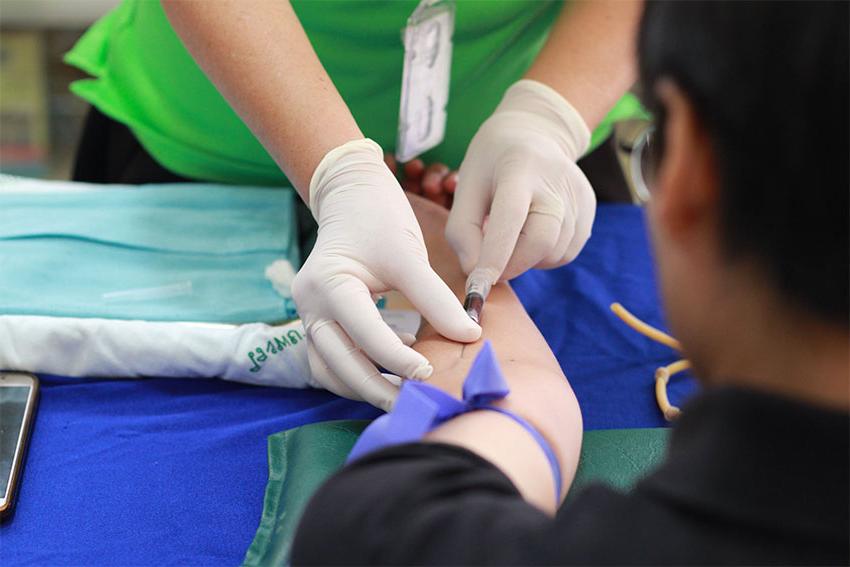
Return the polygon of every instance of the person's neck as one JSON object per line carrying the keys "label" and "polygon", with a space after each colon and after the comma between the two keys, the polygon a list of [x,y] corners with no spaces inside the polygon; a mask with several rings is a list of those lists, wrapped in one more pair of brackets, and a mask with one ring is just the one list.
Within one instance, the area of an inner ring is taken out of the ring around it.
{"label": "person's neck", "polygon": [[703,314],[708,344],[701,349],[703,382],[710,385],[738,385],[789,397],[803,402],[850,412],[850,334],[846,328],[824,322],[809,314],[789,306],[789,302],[758,285],[759,280],[744,274],[737,274],[717,295]]}

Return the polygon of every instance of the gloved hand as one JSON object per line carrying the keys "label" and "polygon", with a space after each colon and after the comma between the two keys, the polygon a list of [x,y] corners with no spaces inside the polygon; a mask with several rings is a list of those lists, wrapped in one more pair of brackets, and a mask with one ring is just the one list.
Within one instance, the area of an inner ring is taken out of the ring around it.
{"label": "gloved hand", "polygon": [[479,338],[482,330],[466,314],[457,298],[430,266],[421,230],[410,205],[397,181],[384,162],[381,148],[372,140],[364,139],[347,143],[329,152],[319,164],[310,182],[310,208],[318,224],[318,236],[314,249],[292,283],[292,293],[308,337],[310,367],[314,379],[325,388],[344,397],[364,400],[389,411],[399,389],[381,375],[372,361],[403,378],[426,379],[434,370],[426,358],[409,347],[413,336],[398,337],[382,319],[372,297],[392,289],[402,292],[439,333],[455,341],[472,342]]}
{"label": "gloved hand", "polygon": [[469,276],[466,287],[482,290],[485,296],[491,285],[501,279],[510,279],[533,267],[550,268],[566,264],[576,257],[589,237],[595,214],[596,202],[590,183],[575,162],[589,146],[590,131],[579,113],[558,93],[544,84],[530,80],[520,80],[508,89],[497,109],[482,125],[470,144],[460,169],[457,187],[446,230],[447,239],[457,253],[463,269]]}

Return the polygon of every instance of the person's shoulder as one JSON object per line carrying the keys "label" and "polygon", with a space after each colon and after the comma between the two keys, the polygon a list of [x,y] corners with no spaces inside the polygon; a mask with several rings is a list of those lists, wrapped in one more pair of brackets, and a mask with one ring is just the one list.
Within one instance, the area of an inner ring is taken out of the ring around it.
{"label": "person's shoulder", "polygon": [[549,551],[553,557],[560,555],[563,562],[596,563],[602,562],[631,563],[645,558],[651,560],[658,557],[654,550],[669,538],[664,528],[676,525],[675,514],[666,506],[641,490],[623,491],[601,484],[590,484],[571,495],[559,511],[552,529],[557,532],[557,537],[548,538],[554,547]]}
{"label": "person's shoulder", "polygon": [[798,533],[772,529],[763,525],[748,523],[681,498],[662,489],[657,474],[647,477],[628,492],[622,492],[603,485],[591,485],[572,495],[559,512],[550,532],[539,540],[543,561],[563,564],[655,564],[660,565],[713,564],[846,564],[847,540],[840,546],[828,545],[824,540],[807,538]]}
{"label": "person's shoulder", "polygon": [[723,563],[724,549],[718,554],[709,549],[716,538],[709,535],[713,529],[711,522],[679,506],[677,502],[667,500],[641,482],[633,489],[624,491],[600,484],[587,485],[570,496],[560,510],[550,532],[539,540],[543,561],[561,564],[664,564]]}

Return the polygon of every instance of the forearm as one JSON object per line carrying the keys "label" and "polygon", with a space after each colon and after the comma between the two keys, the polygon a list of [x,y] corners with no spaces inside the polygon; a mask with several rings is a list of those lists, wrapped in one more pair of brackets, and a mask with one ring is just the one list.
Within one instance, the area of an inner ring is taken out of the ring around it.
{"label": "forearm", "polygon": [[289,2],[273,2],[266,0],[219,0],[212,2],[177,0],[162,0],[162,4],[171,24],[199,65],[289,178],[305,202],[309,202],[309,183],[315,168],[327,152],[346,142],[363,137],[353,117],[322,66]]}
{"label": "forearm", "polygon": [[[563,493],[570,486],[577,465],[582,435],[581,415],[573,393],[557,361],[540,333],[509,286],[503,283],[493,287],[487,300],[482,320],[483,336],[478,342],[465,345],[446,340],[426,324],[421,330],[415,348],[431,361],[435,371],[428,382],[458,397],[471,364],[486,339],[490,340],[512,392],[498,404],[520,415],[534,425],[547,440],[557,455],[563,480]],[[481,411],[468,414],[450,421],[431,433],[428,439],[462,446],[482,456],[500,468],[516,485],[526,500],[549,513],[555,510],[554,483],[550,467],[542,451],[527,431],[511,420],[494,412]],[[461,298],[466,277],[443,236],[446,211],[420,199],[411,199],[413,208],[422,227],[432,266]]]}
{"label": "forearm", "polygon": [[637,29],[643,6],[641,0],[579,0],[565,5],[549,36],[545,45],[525,77],[544,83],[557,91],[575,107],[592,130],[605,115],[637,79],[635,46]]}
{"label": "forearm", "polygon": [[[448,341],[426,326],[420,333],[419,341],[414,347],[431,360],[436,371],[428,382],[459,397],[463,381],[484,340],[490,340],[511,390],[510,395],[496,404],[522,416],[538,430],[552,447],[558,459],[562,478],[562,497],[570,486],[578,461],[582,432],[581,415],[573,393],[557,362],[537,329],[508,285],[503,283],[494,287],[489,296],[485,310],[482,341],[468,345],[462,345]],[[498,467],[513,481],[526,500],[543,510],[552,513],[556,510],[553,474],[542,450],[527,431],[512,420],[494,412],[483,411],[466,414],[448,422],[431,433],[427,439],[462,446],[482,456]]]}
{"label": "forearm", "polygon": [[[446,422],[426,436],[425,443],[412,443],[373,452],[346,467],[321,487],[305,511],[292,550],[292,564],[488,564],[553,563],[544,553],[555,545],[536,545],[541,535],[552,534],[550,520],[540,510],[553,514],[556,508],[551,468],[538,445],[523,427],[498,413],[484,410],[467,413]],[[577,402],[554,356],[507,284],[499,284],[492,289],[483,315],[484,338],[491,341],[512,392],[500,404],[530,421],[556,451],[562,475],[564,493],[572,481],[579,456],[582,428]],[[435,370],[429,383],[458,396],[470,366],[483,341],[464,345],[445,340],[426,325],[420,331],[416,348],[430,357]],[[465,277],[456,257],[443,236],[448,211],[422,198],[408,195],[423,233],[432,266],[460,297]],[[387,298],[394,307],[404,307],[404,300],[396,295]]]}

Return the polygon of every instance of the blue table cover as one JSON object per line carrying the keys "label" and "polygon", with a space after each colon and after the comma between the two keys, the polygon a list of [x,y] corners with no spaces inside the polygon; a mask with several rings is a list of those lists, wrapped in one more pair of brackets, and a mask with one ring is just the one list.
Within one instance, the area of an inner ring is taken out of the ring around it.
{"label": "blue table cover", "polygon": [[[43,375],[40,404],[14,518],[0,527],[0,565],[239,565],[253,537],[261,515],[267,475],[266,437],[279,431],[322,420],[377,417],[377,411],[367,405],[337,398],[326,392],[266,388],[209,380],[162,379],[93,381]],[[654,368],[674,360],[675,354],[630,330],[609,311],[609,304],[617,300],[652,325],[663,326],[641,209],[629,206],[602,205],[599,209],[593,236],[577,262],[549,272],[532,271],[512,282],[515,289],[557,356],[579,399],[587,429],[653,427],[666,425],[654,401]],[[672,403],[680,403],[696,389],[692,378],[683,374],[670,381]]]}

